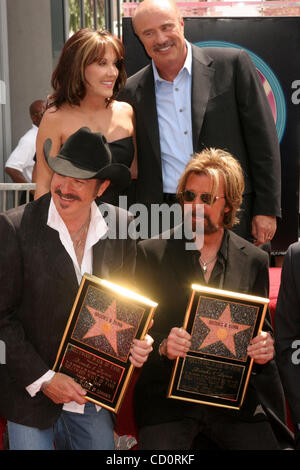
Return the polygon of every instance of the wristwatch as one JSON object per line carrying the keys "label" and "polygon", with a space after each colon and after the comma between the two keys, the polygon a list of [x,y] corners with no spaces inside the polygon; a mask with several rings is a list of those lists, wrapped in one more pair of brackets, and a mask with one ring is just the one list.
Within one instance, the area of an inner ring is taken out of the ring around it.
{"label": "wristwatch", "polygon": [[167,339],[165,339],[167,338],[163,339],[159,346],[158,351],[160,356],[166,356],[167,354]]}

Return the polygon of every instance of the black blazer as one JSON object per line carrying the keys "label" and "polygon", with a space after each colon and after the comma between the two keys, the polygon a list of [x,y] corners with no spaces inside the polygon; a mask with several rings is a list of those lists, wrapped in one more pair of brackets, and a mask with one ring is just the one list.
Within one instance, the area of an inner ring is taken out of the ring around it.
{"label": "black blazer", "polygon": [[[190,285],[196,282],[194,272],[187,261],[184,240],[176,239],[174,235],[179,228],[175,228],[169,240],[158,239],[146,240],[138,244],[136,271],[136,281],[142,293],[151,298],[159,304],[154,316],[154,324],[150,334],[155,339],[153,351],[143,368],[135,389],[134,400],[135,414],[139,427],[147,425],[176,420],[184,416],[195,416],[197,412],[196,407],[200,406],[178,400],[166,398],[167,390],[173,366],[173,362],[164,357],[159,357],[158,348],[162,340],[167,337],[172,327],[182,325],[190,293]],[[229,232],[228,251],[223,289],[265,297],[268,297],[268,255],[262,250],[257,248],[232,232]],[[272,423],[274,431],[283,445],[293,445],[293,438],[286,426],[285,406],[281,384],[275,362],[271,361],[264,366],[255,367],[256,374],[252,374],[244,405],[241,412],[232,411],[239,414],[241,418],[247,421],[255,420],[253,414],[258,402],[262,404]],[[265,319],[264,330],[272,332],[269,313]]]}
{"label": "black blazer", "polygon": [[274,319],[275,329],[275,337],[276,357],[282,381],[290,408],[292,418],[298,437],[298,448],[300,448],[300,433],[298,427],[300,423],[300,376],[299,372],[300,362],[300,270],[300,243],[296,242],[289,247],[284,260],[281,277],[281,283],[276,307],[276,311]]}
{"label": "black blazer", "polygon": [[[274,216],[281,216],[281,174],[279,144],[272,114],[260,80],[251,60],[245,51],[228,48],[202,48],[192,45],[192,95],[191,99],[192,113],[193,145],[194,151],[198,152],[207,147],[221,148],[231,152],[239,161],[244,171],[246,187],[245,194],[253,193],[254,197],[252,215],[260,214]],[[138,163],[137,201],[145,203],[159,203],[163,201],[163,192],[159,132],[152,65],[148,65],[128,79],[125,89],[121,92],[118,99],[129,102],[135,110]]]}
{"label": "black blazer", "polygon": [[[9,420],[26,425],[41,428],[47,428],[55,422],[60,414],[62,406],[55,404],[40,391],[33,399],[24,388],[32,383],[53,367],[60,342],[78,290],[78,284],[72,261],[60,241],[58,232],[47,226],[47,220],[50,198],[49,194],[33,202],[0,215],[0,339],[6,344],[6,365],[0,365],[0,414]],[[136,251],[135,242],[131,240],[110,239],[106,237],[98,242],[93,249],[93,274],[100,277],[117,281],[121,279],[127,284],[133,281]],[[128,213],[117,208],[112,208],[123,223],[128,224]]]}

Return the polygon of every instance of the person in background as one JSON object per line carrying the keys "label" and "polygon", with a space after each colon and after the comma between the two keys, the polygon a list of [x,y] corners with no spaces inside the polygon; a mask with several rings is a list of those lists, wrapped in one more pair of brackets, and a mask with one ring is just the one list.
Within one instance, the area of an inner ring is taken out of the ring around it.
{"label": "person in background", "polygon": [[297,242],[290,245],[284,258],[281,276],[281,282],[276,306],[276,310],[274,318],[275,338],[276,359],[288,404],[295,434],[296,444],[296,450],[300,450],[300,377],[299,373],[300,355],[300,300],[299,296],[300,290],[300,277],[299,273],[300,259],[300,243]]}
{"label": "person in background", "polygon": [[[51,81],[53,92],[48,99],[48,104],[39,129],[37,140],[36,190],[35,195],[36,199],[49,191],[52,172],[45,162],[43,151],[43,143],[49,137],[52,141],[52,155],[56,155],[66,139],[80,128],[86,126],[93,132],[100,132],[106,137],[115,161],[124,164],[132,169],[132,174],[135,178],[134,162],[135,148],[135,119],[133,109],[128,103],[116,101],[120,89],[125,85],[126,75],[124,63],[124,48],[120,40],[112,35],[107,31],[84,29],[78,31],[68,39],[63,48]],[[102,196],[102,201],[111,202],[117,205],[119,194],[112,193],[110,187]]]}
{"label": "person in background", "polygon": [[153,62],[129,78],[119,98],[131,104],[135,110],[138,168],[138,178],[136,182],[137,203],[174,203],[176,199],[176,190],[179,178],[192,154],[211,147],[223,149],[231,153],[241,164],[245,179],[245,187],[240,222],[234,229],[237,234],[252,241],[257,245],[269,243],[276,230],[276,217],[281,217],[281,168],[278,138],[271,110],[259,76],[250,58],[244,50],[232,48],[200,48],[187,42],[184,35],[184,23],[174,0],[145,0],[136,7],[132,20],[134,30]]}
{"label": "person in background", "polygon": [[[36,100],[29,106],[29,112],[32,123],[32,127],[22,136],[14,150],[9,157],[6,163],[5,168],[6,173],[10,176],[13,182],[18,183],[29,183],[33,182],[33,173],[35,165],[36,155],[36,140],[39,126],[46,108],[46,103],[42,100]],[[22,195],[21,200],[25,202],[25,195]]]}

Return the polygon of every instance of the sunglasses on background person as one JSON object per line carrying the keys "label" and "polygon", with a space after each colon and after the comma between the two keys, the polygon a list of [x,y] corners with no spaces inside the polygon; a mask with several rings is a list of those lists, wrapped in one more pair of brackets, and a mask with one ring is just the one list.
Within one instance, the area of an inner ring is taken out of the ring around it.
{"label": "sunglasses on background person", "polygon": [[186,190],[181,193],[182,197],[185,202],[193,202],[197,196],[198,195],[201,201],[205,204],[209,205],[213,205],[218,199],[225,198],[225,196],[213,196],[212,194],[208,193],[200,193],[198,194],[193,191],[189,190]]}

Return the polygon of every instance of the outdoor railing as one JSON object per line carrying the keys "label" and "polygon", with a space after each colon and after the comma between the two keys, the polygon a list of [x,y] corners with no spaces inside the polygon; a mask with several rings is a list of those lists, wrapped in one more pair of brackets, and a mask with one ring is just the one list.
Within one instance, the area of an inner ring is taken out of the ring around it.
{"label": "outdoor railing", "polygon": [[16,207],[20,205],[20,201],[21,191],[25,191],[26,193],[25,203],[29,202],[30,198],[30,191],[34,191],[36,186],[35,183],[0,183],[0,212],[3,212],[11,208]]}

